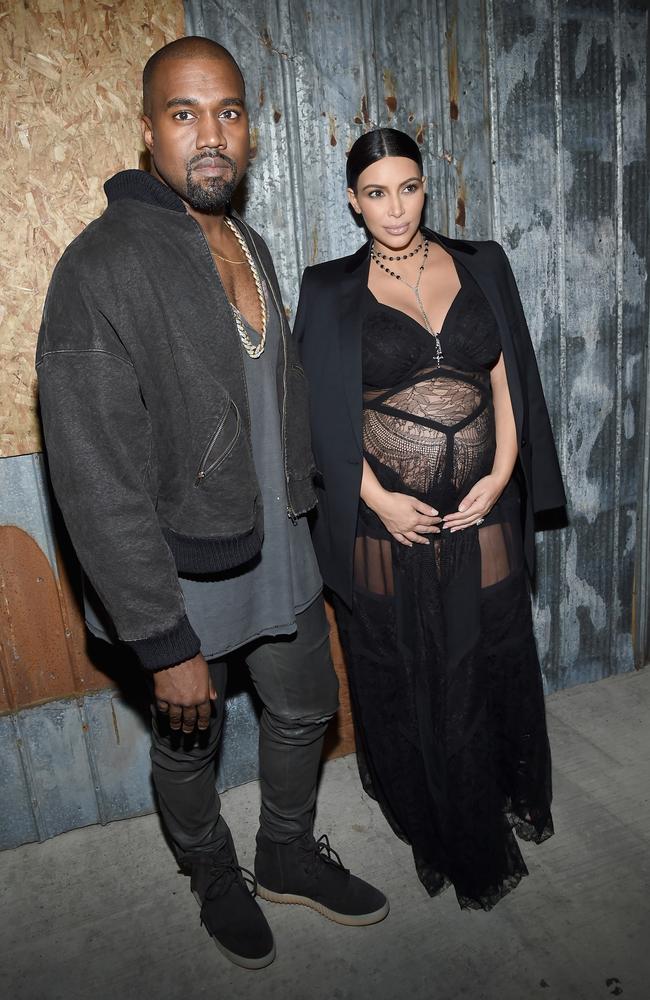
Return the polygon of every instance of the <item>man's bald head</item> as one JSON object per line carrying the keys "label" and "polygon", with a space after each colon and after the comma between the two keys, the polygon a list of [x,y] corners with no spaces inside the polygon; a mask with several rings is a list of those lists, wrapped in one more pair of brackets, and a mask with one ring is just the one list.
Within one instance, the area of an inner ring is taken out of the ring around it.
{"label": "man's bald head", "polygon": [[145,115],[150,116],[152,109],[152,95],[154,79],[168,61],[179,59],[212,59],[229,62],[236,70],[242,81],[242,86],[245,93],[245,83],[240,69],[235,59],[226,48],[213,40],[202,36],[186,36],[167,44],[153,54],[146,63],[143,72],[143,110]]}

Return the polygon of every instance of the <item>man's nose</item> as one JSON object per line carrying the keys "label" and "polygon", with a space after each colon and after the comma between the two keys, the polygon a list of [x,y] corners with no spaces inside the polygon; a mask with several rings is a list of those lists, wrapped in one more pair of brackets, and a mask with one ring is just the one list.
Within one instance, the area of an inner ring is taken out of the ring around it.
{"label": "man's nose", "polygon": [[225,133],[220,118],[217,116],[208,115],[201,118],[197,132],[196,144],[198,149],[211,148],[226,148],[227,144]]}

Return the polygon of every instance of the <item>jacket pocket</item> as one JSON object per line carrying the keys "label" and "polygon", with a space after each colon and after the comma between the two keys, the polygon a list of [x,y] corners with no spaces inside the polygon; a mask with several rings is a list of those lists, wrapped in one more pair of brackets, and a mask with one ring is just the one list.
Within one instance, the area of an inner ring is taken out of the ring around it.
{"label": "jacket pocket", "polygon": [[231,399],[209,440],[203,453],[195,479],[195,486],[199,486],[203,481],[220,467],[227,459],[236,445],[241,433],[241,415],[235,403]]}

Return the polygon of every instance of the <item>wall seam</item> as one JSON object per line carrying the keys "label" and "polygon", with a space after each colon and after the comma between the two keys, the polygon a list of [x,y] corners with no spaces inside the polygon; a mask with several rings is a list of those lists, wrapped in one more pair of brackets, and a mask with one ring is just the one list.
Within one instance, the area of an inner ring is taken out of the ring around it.
{"label": "wall seam", "polygon": [[[560,462],[562,473],[566,477],[568,453],[569,405],[566,318],[566,221],[562,82],[561,34],[559,0],[552,0],[551,14],[552,22],[553,53],[554,115],[556,154],[557,269],[559,333],[558,353],[559,357],[560,402],[559,439]],[[556,615],[552,625],[556,641],[550,644],[551,660],[555,649],[555,661],[550,666],[558,675],[562,665],[564,645],[562,634],[566,626],[564,616]],[[571,528],[567,528],[559,533],[556,555],[554,560],[556,579],[563,579],[562,567],[566,564],[568,539]]]}
{"label": "wall seam", "polygon": [[499,163],[498,95],[495,60],[496,52],[496,42],[494,18],[494,0],[485,0],[485,14],[487,45],[487,67],[489,110],[489,121],[488,125],[489,133],[491,197],[492,219],[492,237],[502,243],[502,228],[500,202]]}
{"label": "wall seam", "polygon": [[622,57],[620,0],[613,0],[614,26],[613,38],[615,85],[615,241],[616,253],[615,276],[615,320],[616,342],[615,393],[615,420],[613,518],[613,530],[612,534],[615,556],[612,561],[612,614],[613,618],[610,629],[610,673],[614,663],[621,610],[619,561],[616,555],[620,550],[620,513],[621,497],[620,493],[623,398],[623,127],[622,104]]}

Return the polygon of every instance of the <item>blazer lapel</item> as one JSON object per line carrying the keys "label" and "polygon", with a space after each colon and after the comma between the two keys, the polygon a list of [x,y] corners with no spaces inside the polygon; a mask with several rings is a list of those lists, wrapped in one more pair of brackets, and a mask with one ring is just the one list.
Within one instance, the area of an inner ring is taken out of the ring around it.
{"label": "blazer lapel", "polygon": [[511,331],[505,311],[502,297],[493,270],[488,273],[480,265],[480,256],[473,245],[467,242],[446,237],[429,230],[425,230],[427,236],[437,242],[466,268],[485,296],[492,310],[499,328],[502,348],[512,406],[519,440],[521,440],[524,407],[519,369]]}
{"label": "blazer lapel", "polygon": [[363,451],[362,430],[362,376],[361,339],[363,316],[363,292],[367,284],[370,259],[368,242],[349,259],[339,288],[338,309],[338,331],[341,379],[358,448]]}

